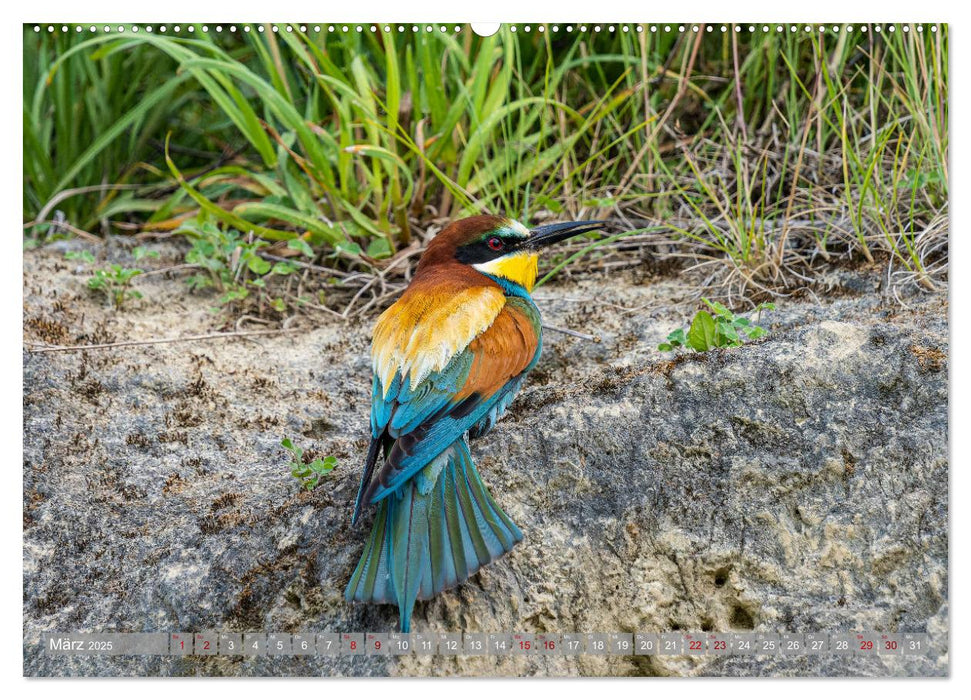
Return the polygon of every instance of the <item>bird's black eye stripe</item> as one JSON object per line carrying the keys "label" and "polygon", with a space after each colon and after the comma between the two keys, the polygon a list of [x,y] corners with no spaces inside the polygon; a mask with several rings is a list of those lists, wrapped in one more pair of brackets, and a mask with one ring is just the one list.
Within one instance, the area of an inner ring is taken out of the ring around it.
{"label": "bird's black eye stripe", "polygon": [[523,238],[490,234],[482,239],[458,248],[455,255],[456,260],[465,264],[475,264],[487,262],[510,252],[518,245],[523,243]]}

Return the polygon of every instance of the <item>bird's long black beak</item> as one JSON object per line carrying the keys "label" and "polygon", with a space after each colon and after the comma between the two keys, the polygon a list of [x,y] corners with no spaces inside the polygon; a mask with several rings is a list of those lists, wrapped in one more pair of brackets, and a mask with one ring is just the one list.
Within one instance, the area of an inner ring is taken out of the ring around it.
{"label": "bird's long black beak", "polygon": [[538,249],[567,239],[577,235],[591,231],[602,229],[607,222],[596,220],[565,222],[545,225],[534,228],[524,247],[532,249]]}

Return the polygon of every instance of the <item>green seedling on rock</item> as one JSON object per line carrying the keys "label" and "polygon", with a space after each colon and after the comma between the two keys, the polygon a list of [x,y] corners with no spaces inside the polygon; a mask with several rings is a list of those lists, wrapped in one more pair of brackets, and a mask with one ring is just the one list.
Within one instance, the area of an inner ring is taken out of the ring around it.
{"label": "green seedling on rock", "polygon": [[[88,279],[87,284],[89,289],[103,293],[111,300],[116,308],[121,309],[125,301],[132,299],[139,299],[143,297],[139,291],[132,289],[131,282],[134,277],[143,274],[144,270],[137,268],[127,268],[117,264],[111,264],[106,268],[95,270],[92,277]],[[70,251],[64,254],[67,260],[76,260],[86,263],[92,263],[96,260],[90,251]]]}
{"label": "green seedling on rock", "polygon": [[160,257],[160,253],[158,251],[150,250],[143,246],[137,246],[132,250],[132,254],[136,262],[146,258],[154,258],[156,259]]}
{"label": "green seedling on rock", "polygon": [[125,268],[117,264],[111,264],[108,268],[96,270],[87,283],[90,289],[103,292],[108,298],[112,300],[116,308],[121,309],[126,300],[142,298],[142,294],[138,291],[131,288],[131,280],[145,271],[135,268]]}
{"label": "green seedling on rock", "polygon": [[95,262],[95,257],[90,251],[84,250],[79,251],[69,251],[65,253],[65,259],[70,260],[78,260],[87,263],[91,263]]}
{"label": "green seedling on rock", "polygon": [[303,449],[294,445],[290,438],[286,438],[280,443],[291,455],[290,468],[292,476],[297,479],[306,490],[313,490],[318,484],[320,479],[336,467],[336,458],[332,456],[327,456],[322,459],[316,458],[308,460]]}
{"label": "green seedling on rock", "polygon": [[756,317],[754,322],[747,317],[737,316],[722,304],[703,298],[704,303],[709,307],[711,313],[703,309],[697,312],[687,332],[682,329],[676,329],[667,336],[667,341],[658,345],[659,351],[671,351],[681,347],[689,347],[697,352],[704,352],[714,348],[735,347],[742,345],[745,338],[753,340],[763,336],[768,332],[757,324],[763,310],[774,310],[775,306],[770,303],[763,303],[755,308]]}

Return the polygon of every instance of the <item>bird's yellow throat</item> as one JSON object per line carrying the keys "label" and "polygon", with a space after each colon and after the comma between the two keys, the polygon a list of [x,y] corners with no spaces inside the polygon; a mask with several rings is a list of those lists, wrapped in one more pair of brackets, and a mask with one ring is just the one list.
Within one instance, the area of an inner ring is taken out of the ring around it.
{"label": "bird's yellow throat", "polygon": [[484,263],[476,264],[473,267],[483,273],[505,279],[526,289],[527,292],[531,292],[535,284],[538,270],[538,256],[535,252],[520,251]]}

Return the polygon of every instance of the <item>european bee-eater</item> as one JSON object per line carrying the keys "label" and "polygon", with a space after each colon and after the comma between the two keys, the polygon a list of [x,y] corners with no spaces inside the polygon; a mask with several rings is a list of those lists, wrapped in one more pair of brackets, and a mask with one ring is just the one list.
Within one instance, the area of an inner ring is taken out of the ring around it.
{"label": "european bee-eater", "polygon": [[346,600],[399,605],[401,632],[408,632],[415,599],[426,599],[460,583],[507,552],[522,539],[522,533],[494,501],[475,468],[466,440],[488,433],[516,395],[540,356],[543,341],[540,313],[530,296],[536,280],[538,253],[545,246],[600,227],[603,222],[583,221],[545,225],[531,230],[511,219],[482,215],[454,222],[431,240],[406,291],[380,317],[373,330],[371,357],[374,372],[371,409],[371,440],[352,519],[356,523],[365,504],[376,504],[377,510],[371,534],[345,592]]}

